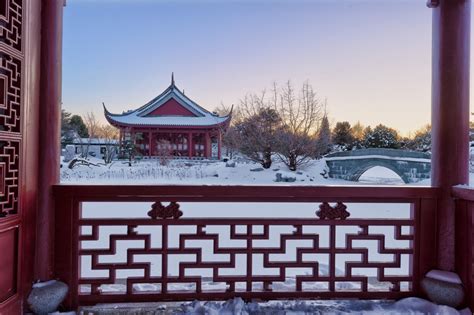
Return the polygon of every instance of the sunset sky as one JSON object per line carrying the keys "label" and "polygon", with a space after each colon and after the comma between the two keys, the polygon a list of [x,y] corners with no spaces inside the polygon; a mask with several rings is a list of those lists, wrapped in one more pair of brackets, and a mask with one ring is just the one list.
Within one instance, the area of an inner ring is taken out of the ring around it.
{"label": "sunset sky", "polygon": [[430,121],[431,83],[431,10],[426,7],[426,0],[274,0],[190,0],[186,1],[134,0],[68,0],[64,20],[63,107],[70,112],[82,114],[91,111],[103,118],[101,103],[105,102],[110,110],[118,113],[141,106],[160,93],[169,85],[171,72],[175,73],[176,84],[198,103],[210,110],[222,103],[227,105],[236,104],[249,92],[258,92],[271,86],[274,81],[282,83],[290,79],[297,87],[308,79],[322,99],[327,98],[329,115],[332,122],[347,120],[353,123],[359,121],[366,125],[386,124],[406,134],[419,128]]}

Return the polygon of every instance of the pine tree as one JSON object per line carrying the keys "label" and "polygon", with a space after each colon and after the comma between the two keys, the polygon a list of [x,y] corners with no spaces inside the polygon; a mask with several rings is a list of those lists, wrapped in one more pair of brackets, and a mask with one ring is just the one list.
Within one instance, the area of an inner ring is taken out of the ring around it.
{"label": "pine tree", "polygon": [[331,150],[331,134],[329,122],[327,115],[324,115],[321,121],[320,129],[319,129],[317,137],[317,150],[316,152],[318,156],[324,155],[330,152]]}
{"label": "pine tree", "polygon": [[399,137],[397,131],[381,124],[379,124],[372,130],[367,130],[364,139],[364,143],[365,147],[370,148],[392,148],[396,149],[400,148]]}
{"label": "pine tree", "polygon": [[69,127],[76,132],[79,137],[84,138],[89,138],[89,133],[87,128],[81,116],[77,115],[72,115],[69,121]]}
{"label": "pine tree", "polygon": [[354,141],[354,136],[352,135],[350,122],[345,121],[343,122],[338,122],[333,130],[332,139],[333,143],[340,146],[342,149],[347,150],[351,149]]}
{"label": "pine tree", "polygon": [[431,125],[426,125],[426,126],[416,131],[415,134],[413,138],[406,141],[406,148],[412,150],[426,152],[431,150]]}

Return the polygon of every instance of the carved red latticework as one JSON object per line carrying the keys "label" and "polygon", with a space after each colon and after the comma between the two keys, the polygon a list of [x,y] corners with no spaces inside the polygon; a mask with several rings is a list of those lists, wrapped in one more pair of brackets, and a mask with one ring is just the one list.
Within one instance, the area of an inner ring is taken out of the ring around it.
{"label": "carved red latticework", "polygon": [[9,214],[13,214],[18,212],[18,201],[19,185],[18,181],[19,171],[19,164],[20,142],[15,140],[0,140],[0,169],[1,173],[0,178],[2,180],[0,192],[0,217],[3,217]]}
{"label": "carved red latticework", "polygon": [[0,182],[0,217],[4,217],[9,214],[14,214],[18,212],[19,181],[21,137],[21,110],[22,94],[21,90],[22,86],[22,66],[24,58],[22,48],[22,0],[5,0],[0,2],[0,55],[1,59],[0,68]]}
{"label": "carved red latticework", "polygon": [[[412,262],[415,252],[413,247],[415,219],[333,219],[321,220],[315,217],[302,219],[274,218],[270,219],[208,218],[181,218],[177,220],[135,219],[79,219],[79,257],[82,262],[79,272],[79,300],[83,303],[119,300],[125,301],[154,300],[205,299],[226,298],[236,296],[261,298],[306,297],[349,297],[356,293],[389,298],[406,295],[413,291],[413,275],[408,262],[403,269],[403,261]],[[387,245],[387,235],[380,231],[392,231],[393,242],[405,242],[404,246]],[[373,275],[361,275],[359,270],[372,270]],[[172,213],[164,211],[160,214],[170,219]],[[98,277],[91,277],[87,272],[100,273]],[[161,203],[156,203],[154,208],[163,209]],[[373,257],[383,255],[382,261]],[[363,245],[373,241],[374,246]],[[394,274],[393,269],[402,270]]]}
{"label": "carved red latticework", "polygon": [[20,133],[21,102],[21,70],[22,60],[12,54],[10,54],[0,51],[1,62],[0,67],[0,132],[5,132]]}
{"label": "carved red latticework", "polygon": [[20,52],[22,51],[22,0],[2,0],[0,3],[0,42],[15,49]]}

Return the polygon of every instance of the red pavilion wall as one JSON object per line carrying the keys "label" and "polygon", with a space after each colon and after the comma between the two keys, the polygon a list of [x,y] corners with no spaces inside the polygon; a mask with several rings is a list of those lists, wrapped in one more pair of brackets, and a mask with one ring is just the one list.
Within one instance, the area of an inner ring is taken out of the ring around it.
{"label": "red pavilion wall", "polygon": [[190,117],[196,116],[196,115],[176,101],[175,99],[171,99],[165,103],[155,110],[147,115],[148,116],[192,116]]}

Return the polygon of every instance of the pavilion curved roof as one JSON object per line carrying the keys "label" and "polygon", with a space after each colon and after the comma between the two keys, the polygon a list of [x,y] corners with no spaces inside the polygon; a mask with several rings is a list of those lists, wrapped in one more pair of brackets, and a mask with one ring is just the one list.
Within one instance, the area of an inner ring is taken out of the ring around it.
{"label": "pavilion curved roof", "polygon": [[[183,92],[178,89],[173,78],[171,84],[166,90],[146,104],[135,110],[131,110],[120,114],[116,114],[110,113],[104,105],[104,114],[109,123],[118,127],[131,127],[135,126],[152,127],[216,127],[230,123],[232,111],[227,115],[222,117],[210,112],[199,105],[186,96]],[[167,103],[172,98],[195,116],[167,115],[148,115]]]}

